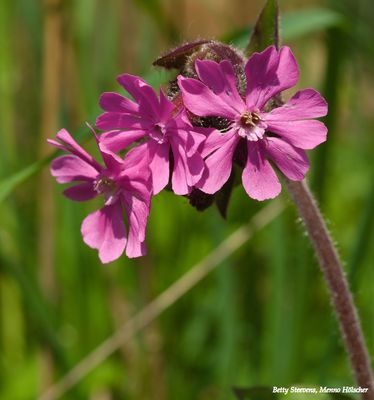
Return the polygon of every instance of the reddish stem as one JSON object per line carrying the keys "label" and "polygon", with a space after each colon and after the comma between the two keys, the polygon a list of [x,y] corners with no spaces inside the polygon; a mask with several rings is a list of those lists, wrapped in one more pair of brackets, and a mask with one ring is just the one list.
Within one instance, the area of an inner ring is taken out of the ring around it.
{"label": "reddish stem", "polygon": [[374,381],[369,357],[357,312],[340,260],[325,223],[314,198],[305,182],[297,182],[286,180],[287,188],[293,199],[304,222],[308,233],[318,257],[319,263],[328,286],[333,305],[339,322],[346,349],[349,355],[351,364],[356,380],[358,386],[368,389],[366,393],[362,393],[362,398],[366,400],[374,400]]}

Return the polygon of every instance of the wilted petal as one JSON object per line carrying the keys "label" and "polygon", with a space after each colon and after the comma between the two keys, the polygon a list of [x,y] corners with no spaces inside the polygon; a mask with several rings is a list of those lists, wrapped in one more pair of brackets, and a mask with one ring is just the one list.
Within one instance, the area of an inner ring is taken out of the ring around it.
{"label": "wilted petal", "polygon": [[52,162],[51,165],[51,173],[56,179],[58,183],[66,183],[74,181],[91,181],[97,177],[98,171],[85,161],[78,157],[74,155],[66,155],[55,158]]}
{"label": "wilted petal", "polygon": [[245,67],[245,72],[247,79],[247,87],[246,100],[248,107],[261,110],[269,99],[282,91],[292,87],[297,83],[299,74],[297,63],[291,50],[289,47],[282,47],[278,52],[274,46],[270,46],[261,53],[254,53],[249,59]]}
{"label": "wilted petal", "polygon": [[327,114],[328,108],[326,101],[320,94],[320,93],[313,89],[305,89],[298,92],[283,106],[274,109],[269,113],[264,115],[266,121],[291,121],[309,118],[316,118],[325,116]]}
{"label": "wilted petal", "polygon": [[327,133],[327,128],[323,123],[317,120],[284,121],[281,120],[277,121],[270,121],[266,120],[268,127],[268,131],[276,133],[294,146],[303,149],[311,149],[326,141]]}
{"label": "wilted petal", "polygon": [[262,201],[263,200],[274,198],[281,192],[281,186],[275,172],[274,171],[269,162],[264,156],[262,146],[252,142],[248,142],[247,146],[248,148],[248,156],[245,168],[243,169],[242,180],[243,185],[247,193],[251,198]]}
{"label": "wilted petal", "polygon": [[75,185],[64,190],[64,195],[70,199],[76,201],[85,201],[90,200],[94,198],[98,195],[97,191],[94,190],[94,186],[93,182],[87,182],[76,185]]}
{"label": "wilted petal", "polygon": [[100,260],[104,263],[108,263],[113,261],[121,256],[126,246],[126,230],[123,220],[121,204],[117,201],[115,204],[106,206],[99,210],[92,213],[86,217],[82,224],[81,230],[84,242],[90,247],[98,250]]}
{"label": "wilted petal", "polygon": [[203,83],[195,79],[178,76],[178,83],[182,93],[184,103],[187,109],[196,115],[201,116],[221,116],[233,120],[238,113],[235,108],[228,104],[218,95],[214,93]]}
{"label": "wilted petal", "polygon": [[305,175],[309,168],[309,162],[306,154],[304,150],[296,148],[283,140],[278,138],[268,137],[266,144],[266,152],[271,160],[273,160],[282,173],[290,179],[293,180],[300,180],[304,179]]}
{"label": "wilted petal", "polygon": [[226,139],[222,145],[205,160],[206,168],[202,178],[197,184],[196,187],[200,188],[204,193],[213,194],[219,190],[226,182],[229,178],[231,173],[233,155],[236,147],[240,139],[234,132],[226,133]]}

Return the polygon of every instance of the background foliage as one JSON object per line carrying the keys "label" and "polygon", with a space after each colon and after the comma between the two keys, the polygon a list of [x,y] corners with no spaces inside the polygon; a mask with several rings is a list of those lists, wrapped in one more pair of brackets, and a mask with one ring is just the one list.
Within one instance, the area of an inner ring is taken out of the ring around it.
{"label": "background foliage", "polygon": [[[112,0],[46,1],[4,0],[0,7],[0,346],[0,398],[8,400],[34,399],[115,331],[125,321],[216,247],[220,242],[265,205],[248,199],[241,188],[236,188],[228,213],[228,222],[222,219],[214,207],[201,214],[190,207],[187,200],[165,192],[154,198],[148,233],[149,256],[135,260],[123,259],[106,266],[99,265],[96,252],[83,245],[80,233],[81,220],[94,208],[94,204],[75,204],[62,197],[46,168],[39,172],[51,152],[44,140],[63,126],[84,139],[87,133],[82,121],[93,122],[99,111],[97,101],[101,91],[118,90],[114,77],[123,71],[142,75],[154,84],[167,81],[167,74],[151,69],[151,63],[158,55],[179,42],[199,37],[220,38],[243,47],[247,44],[249,32],[264,2],[239,0]],[[323,282],[309,245],[287,196],[283,194],[284,212],[153,323],[87,376],[63,398],[100,400],[115,399],[200,399],[233,399],[231,386],[280,385],[349,385],[353,383]],[[370,352],[374,355],[373,228],[374,213],[373,116],[373,4],[370,0],[310,1],[281,0],[281,30],[284,42],[292,46],[301,66],[300,87],[312,86],[320,89],[330,102],[330,113],[326,120],[330,130],[328,142],[313,154],[310,180],[341,252],[359,309]]]}

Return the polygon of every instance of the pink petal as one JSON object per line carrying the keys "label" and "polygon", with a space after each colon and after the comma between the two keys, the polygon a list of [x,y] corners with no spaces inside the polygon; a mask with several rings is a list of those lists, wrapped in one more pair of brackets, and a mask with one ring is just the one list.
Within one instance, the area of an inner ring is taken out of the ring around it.
{"label": "pink petal", "polygon": [[268,137],[266,144],[266,152],[285,176],[292,180],[300,180],[304,179],[305,175],[309,168],[309,162],[305,151],[294,147],[288,143],[281,139],[273,137]]}
{"label": "pink petal", "polygon": [[145,136],[146,132],[143,130],[134,130],[126,131],[115,130],[107,132],[100,134],[100,141],[101,145],[111,151],[116,152],[123,150],[129,146],[129,145]]}
{"label": "pink petal", "polygon": [[93,167],[98,171],[100,171],[101,167],[99,163],[88,153],[75,141],[66,129],[62,129],[57,133],[56,137],[61,143],[54,140],[48,139],[47,141],[54,146],[63,150],[71,153],[75,155],[85,161]]}
{"label": "pink petal", "polygon": [[213,130],[207,137],[204,143],[203,148],[201,153],[204,158],[206,157],[217,149],[224,145],[235,133],[234,130],[223,133],[217,130]]}
{"label": "pink petal", "polygon": [[294,146],[303,149],[311,149],[326,141],[327,133],[327,128],[323,123],[317,120],[286,121],[266,121],[269,131],[277,134]]}
{"label": "pink petal", "polygon": [[141,177],[144,179],[148,179],[146,175],[145,169],[148,169],[148,175],[150,175],[149,167],[150,161],[149,146],[152,140],[150,140],[136,146],[129,151],[124,158],[124,171],[127,173],[125,174],[134,178],[132,179],[138,179],[135,177]]}
{"label": "pink petal", "polygon": [[178,83],[182,93],[184,103],[187,109],[196,115],[201,116],[221,116],[230,119],[234,119],[238,113],[232,106],[228,104],[218,95],[214,93],[203,83],[195,79],[178,76]]}
{"label": "pink petal", "polygon": [[156,94],[149,84],[140,78],[129,74],[124,74],[119,76],[117,80],[131,95],[135,99],[139,105],[139,114],[142,114],[143,117],[151,119],[153,121],[158,121],[160,117],[160,106],[159,101]]}
{"label": "pink petal", "polygon": [[238,114],[244,111],[246,107],[238,92],[236,84],[236,78],[232,64],[228,60],[224,60],[219,63],[209,60],[201,60],[197,59],[195,63],[196,71],[201,81],[213,91],[217,95],[218,95],[226,102],[228,106],[234,109]]}
{"label": "pink petal", "polygon": [[281,186],[275,173],[268,160],[264,156],[262,147],[256,143],[248,142],[247,146],[248,148],[248,154],[247,163],[244,169],[243,168],[242,181],[243,185],[247,193],[251,198],[262,201],[263,200],[274,198],[281,192]]}
{"label": "pink petal", "polygon": [[[201,153],[204,144],[207,137],[207,135],[216,130],[212,128],[199,128],[195,127],[188,131],[188,136],[186,144],[186,152],[188,157],[192,156],[197,152]],[[203,132],[205,133],[200,133]]]}
{"label": "pink petal", "polygon": [[127,244],[126,249],[126,255],[131,258],[142,256],[146,254],[146,248],[144,244],[148,216],[149,214],[149,205],[145,202],[135,196],[127,193],[123,198],[124,206],[127,214],[129,227],[129,232]]}
{"label": "pink petal", "polygon": [[143,96],[141,92],[142,88],[146,87],[144,86],[149,86],[146,81],[139,77],[134,75],[128,74],[125,73],[117,77],[117,80],[122,87],[135,99],[135,101],[139,102]]}
{"label": "pink petal", "polygon": [[123,220],[121,204],[117,201],[115,204],[106,206],[99,210],[92,213],[86,217],[82,224],[81,231],[85,243],[92,248],[99,250],[99,257],[102,263],[108,263],[113,261],[121,256],[126,246],[126,230]]}
{"label": "pink petal", "polygon": [[[174,165],[172,177],[172,188],[174,192],[179,195],[185,195],[189,193],[193,185],[199,181],[202,176],[204,169],[204,163],[201,155],[196,152],[192,155],[188,157],[185,148],[187,139],[182,137],[182,132],[178,132],[178,134],[175,134],[170,142],[172,148]],[[187,132],[184,133],[188,136]]]}
{"label": "pink petal", "polygon": [[305,89],[296,93],[286,104],[281,107],[273,109],[270,113],[264,115],[266,121],[291,121],[309,118],[316,118],[326,116],[328,109],[328,105],[322,96],[315,89]]}
{"label": "pink petal", "polygon": [[94,190],[93,183],[94,182],[86,182],[76,185],[75,185],[64,190],[64,195],[70,199],[76,201],[85,201],[90,200],[96,197],[99,194]]}
{"label": "pink petal", "polygon": [[116,183],[123,187],[126,193],[130,193],[150,206],[151,197],[153,193],[152,180],[152,174],[150,168],[149,143],[147,142],[135,147],[128,152],[124,158],[123,171],[121,174],[121,179]]}
{"label": "pink petal", "polygon": [[99,147],[102,158],[106,166],[108,173],[111,174],[119,175],[120,173],[124,168],[124,162],[122,158],[116,154],[109,150],[104,146],[102,146],[99,142]]}
{"label": "pink petal", "polygon": [[247,79],[247,88],[246,101],[249,108],[261,110],[264,106],[272,97],[286,89],[292,87],[297,83],[299,74],[297,63],[290,48],[286,46],[282,47],[278,52],[274,46],[270,46],[261,53],[254,53],[248,61],[245,67],[245,72]]}
{"label": "pink petal", "polygon": [[98,117],[96,121],[96,127],[101,130],[129,129],[133,130],[146,129],[152,126],[150,122],[132,114],[128,114],[117,112],[105,112]]}
{"label": "pink petal", "polygon": [[168,131],[170,138],[178,137],[183,143],[187,156],[191,156],[195,153],[202,148],[203,144],[206,139],[207,135],[215,130],[212,128],[208,128],[194,127],[190,122],[187,116],[186,112],[182,112],[173,119],[174,124],[172,126],[168,125]]}
{"label": "pink petal", "polygon": [[[168,128],[170,131],[174,130],[173,136],[179,132],[186,132],[183,135],[186,151],[188,157],[192,156],[195,152],[202,150],[203,144],[206,140],[207,136],[213,132],[217,132],[217,130],[213,128],[199,127],[192,126],[185,109],[175,116],[173,120],[169,121]],[[173,124],[169,123],[173,121]]]}
{"label": "pink petal", "polygon": [[160,89],[160,121],[162,122],[166,122],[170,117],[175,108],[175,106],[165,95],[162,89]]}
{"label": "pink petal", "polygon": [[98,175],[98,171],[85,161],[78,157],[74,155],[63,155],[53,160],[51,164],[51,173],[56,179],[58,183],[65,183],[75,181],[91,181],[95,179]]}
{"label": "pink petal", "polygon": [[159,144],[152,140],[148,141],[148,147],[150,162],[149,166],[152,173],[153,191],[154,195],[158,194],[168,184],[169,180],[170,171],[169,170],[169,151],[170,147],[169,143]]}
{"label": "pink petal", "polygon": [[232,160],[235,149],[240,139],[234,132],[226,133],[226,141],[213,153],[205,160],[206,168],[203,176],[196,186],[206,193],[213,194],[219,190],[226,182],[230,176],[232,168]]}
{"label": "pink petal", "polygon": [[100,95],[99,103],[102,109],[109,112],[132,113],[137,113],[139,108],[138,105],[131,100],[125,97],[113,92],[107,92]]}

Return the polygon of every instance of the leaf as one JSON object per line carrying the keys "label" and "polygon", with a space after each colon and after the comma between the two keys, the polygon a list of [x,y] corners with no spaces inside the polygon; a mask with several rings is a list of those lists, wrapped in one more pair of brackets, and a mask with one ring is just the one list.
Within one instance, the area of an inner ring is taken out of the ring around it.
{"label": "leaf", "polygon": [[[282,37],[285,41],[297,39],[305,35],[321,31],[344,24],[344,17],[340,14],[328,8],[311,8],[299,11],[285,13],[280,20],[280,24],[282,35]],[[232,43],[236,46],[242,48],[246,47],[249,35],[253,28],[248,28],[233,32],[232,32],[222,38],[223,41]]]}
{"label": "leaf", "polygon": [[48,164],[57,153],[58,152],[54,152],[50,155],[41,160],[37,161],[18,172],[12,175],[8,178],[4,179],[0,182],[0,202],[2,202],[17,186],[31,177],[38,172],[47,164]]}
{"label": "leaf", "polygon": [[267,47],[274,44],[278,49],[279,43],[279,9],[277,0],[267,0],[267,1],[259,17],[258,18],[254,28],[248,45],[245,50],[245,54],[248,56],[254,52],[261,51]]}
{"label": "leaf", "polygon": [[272,392],[273,391],[272,387],[258,386],[254,387],[246,388],[233,388],[234,393],[238,400],[277,400],[277,394]]}

